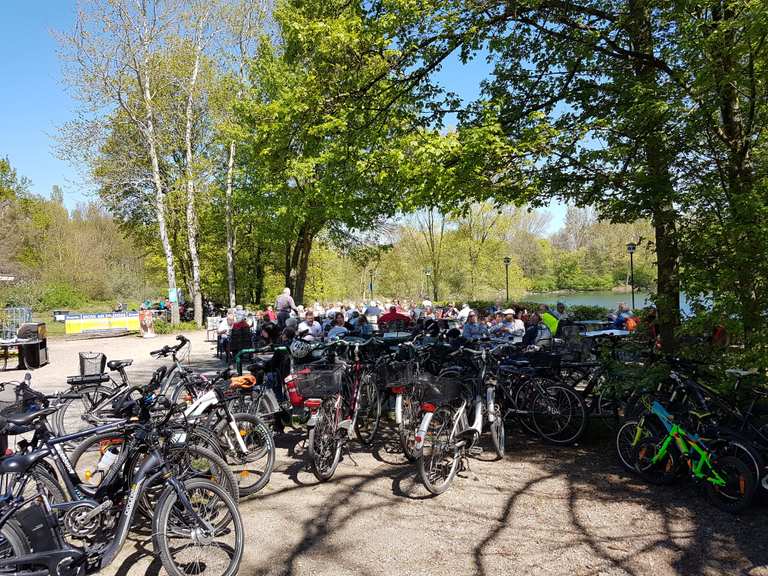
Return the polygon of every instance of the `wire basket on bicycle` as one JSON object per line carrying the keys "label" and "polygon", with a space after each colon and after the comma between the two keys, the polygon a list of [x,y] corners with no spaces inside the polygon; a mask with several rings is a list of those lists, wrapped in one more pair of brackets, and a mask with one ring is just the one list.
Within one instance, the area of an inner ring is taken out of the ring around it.
{"label": "wire basket on bicycle", "polygon": [[295,381],[298,393],[305,398],[324,398],[332,396],[340,392],[341,390],[345,369],[344,365],[332,365],[330,366],[309,366],[302,369],[295,373]]}
{"label": "wire basket on bicycle", "polygon": [[461,397],[464,386],[461,379],[455,375],[440,376],[436,377],[429,375],[424,375],[417,381],[417,387],[420,391],[421,401],[431,403],[438,406],[448,404]]}

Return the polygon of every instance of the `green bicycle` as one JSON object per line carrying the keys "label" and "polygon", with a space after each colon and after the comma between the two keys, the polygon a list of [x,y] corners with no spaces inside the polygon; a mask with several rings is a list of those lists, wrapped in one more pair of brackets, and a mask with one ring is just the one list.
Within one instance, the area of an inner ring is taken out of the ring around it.
{"label": "green bicycle", "polygon": [[[748,507],[752,501],[757,487],[754,475],[749,465],[739,456],[746,448],[729,439],[714,439],[708,446],[700,436],[687,432],[658,401],[653,401],[650,412],[642,415],[639,420],[626,422],[619,432],[619,438],[631,436],[631,451],[634,457],[634,468],[646,481],[656,484],[670,484],[685,467],[692,478],[703,484],[708,498],[714,506],[724,511],[736,513]],[[628,456],[625,448],[624,457]]]}

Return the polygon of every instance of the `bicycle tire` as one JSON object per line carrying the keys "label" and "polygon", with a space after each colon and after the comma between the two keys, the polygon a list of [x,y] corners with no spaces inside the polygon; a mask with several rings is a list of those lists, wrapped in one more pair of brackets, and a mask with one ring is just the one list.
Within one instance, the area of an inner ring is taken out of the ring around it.
{"label": "bicycle tire", "polygon": [[[341,455],[342,443],[337,426],[334,422],[335,418],[335,406],[336,398],[330,398],[323,401],[317,416],[317,423],[309,430],[308,447],[308,457],[311,463],[313,473],[319,482],[326,482],[333,476],[338,466]],[[331,456],[330,461],[327,456]]]}
{"label": "bicycle tire", "polygon": [[420,420],[420,405],[412,393],[405,393],[402,399],[402,420],[399,426],[399,437],[401,449],[406,459],[410,462],[416,462],[418,455],[415,446],[416,429]]}
{"label": "bicycle tire", "polygon": [[[640,422],[638,418],[625,421],[617,432],[614,443],[620,464],[628,471],[637,472],[636,461],[636,446],[633,445],[635,441],[635,435]],[[644,429],[641,433],[641,438],[647,438],[653,435],[661,435],[661,430],[646,419],[644,422]]]}
{"label": "bicycle tire", "polygon": [[90,412],[105,400],[115,395],[120,391],[111,387],[99,385],[91,385],[82,387],[70,389],[64,393],[69,396],[77,395],[77,398],[66,398],[56,413],[53,424],[57,436],[63,436],[84,430],[93,426],[83,420],[82,416]]}
{"label": "bicycle tire", "polygon": [[490,426],[491,439],[498,459],[503,459],[506,452],[506,434],[504,418],[504,409],[498,402],[494,407],[494,419]]}
{"label": "bicycle tire", "polygon": [[[271,430],[256,414],[240,413],[232,415],[238,426],[238,430],[248,450],[248,455],[241,455],[238,450],[233,451],[226,448],[226,460],[238,481],[240,497],[246,497],[255,494],[266,486],[270,479],[275,464],[275,445]],[[222,426],[217,427],[222,447],[227,447],[228,443],[222,441],[231,430],[225,420]]]}
{"label": "bicycle tire", "polygon": [[[22,528],[15,519],[9,519],[0,530],[0,559],[6,560],[10,558],[25,556],[32,552],[28,539]],[[0,568],[0,574],[23,574],[23,571],[19,571],[17,566],[10,565]]]}
{"label": "bicycle tire", "polygon": [[756,485],[751,467],[740,458],[733,455],[718,456],[713,464],[719,475],[725,477],[727,483],[725,487],[716,486],[710,482],[706,481],[706,492],[708,500],[719,510],[735,514],[744,510],[752,503],[756,490]]}
{"label": "bicycle tire", "polygon": [[375,438],[379,426],[381,414],[381,402],[379,389],[374,380],[369,375],[363,375],[358,393],[357,406],[356,405],[357,417],[355,420],[355,432],[357,437],[363,445],[370,445]]}
{"label": "bicycle tire", "polygon": [[[532,399],[533,423],[540,436],[549,443],[557,445],[571,445],[578,441],[586,430],[587,418],[587,411],[582,396],[569,387],[560,385],[551,385],[538,391]],[[563,412],[567,409],[567,413]]]}
{"label": "bicycle tire", "polygon": [[[212,496],[207,502],[222,503],[216,510],[215,516],[229,529],[218,527],[210,537],[221,536],[232,536],[234,544],[212,546],[204,544],[205,539],[201,539],[206,551],[195,555],[195,561],[199,568],[193,572],[199,576],[207,576],[208,572],[200,571],[200,562],[205,567],[215,558],[214,554],[224,554],[231,551],[231,557],[226,562],[226,568],[211,573],[210,576],[235,576],[238,572],[244,549],[244,531],[241,517],[236,503],[222,487],[210,481],[198,479],[184,481],[184,487],[193,505],[197,505],[197,514],[206,513],[212,506],[200,506],[201,499],[200,492],[205,491]],[[188,576],[191,562],[182,562],[181,567],[173,557],[173,552],[189,550],[190,546],[177,548],[169,545],[174,535],[182,536],[200,531],[206,532],[201,526],[175,529],[181,523],[187,524],[191,519],[185,514],[180,514],[181,510],[177,504],[178,496],[172,486],[168,486],[162,494],[158,502],[157,511],[153,519],[153,546],[160,559],[163,566],[170,576]]]}
{"label": "bicycle tire", "polygon": [[[460,461],[459,449],[455,447],[458,422],[455,418],[454,411],[448,406],[441,406],[434,413],[425,437],[423,446],[417,460],[417,468],[419,477],[422,483],[429,492],[434,495],[439,495],[445,492],[451,485],[457,473]],[[448,456],[447,471],[440,482],[434,482],[432,471],[436,466],[441,469],[446,468],[442,462],[435,462],[435,452],[437,452],[437,458],[442,460],[444,455]],[[434,448],[438,438],[437,449]]]}

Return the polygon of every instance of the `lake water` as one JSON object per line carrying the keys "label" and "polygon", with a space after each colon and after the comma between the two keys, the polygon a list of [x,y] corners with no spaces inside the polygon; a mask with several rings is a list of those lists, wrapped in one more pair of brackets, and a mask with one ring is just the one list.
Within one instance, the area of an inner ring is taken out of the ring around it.
{"label": "lake water", "polygon": [[[631,306],[632,297],[630,293],[606,291],[586,291],[582,292],[576,292],[552,294],[529,294],[523,297],[527,300],[553,305],[561,301],[567,306],[580,305],[601,306],[613,310],[617,308],[618,303],[623,302]],[[635,308],[639,309],[651,304],[650,293],[643,291],[635,291]],[[680,303],[683,314],[690,314],[690,305],[682,294]]]}

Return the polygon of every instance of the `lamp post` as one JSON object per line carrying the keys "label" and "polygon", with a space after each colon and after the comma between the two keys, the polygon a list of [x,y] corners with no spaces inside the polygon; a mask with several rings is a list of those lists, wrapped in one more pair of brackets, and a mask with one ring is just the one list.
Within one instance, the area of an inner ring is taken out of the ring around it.
{"label": "lamp post", "polygon": [[633,255],[635,251],[637,246],[635,242],[631,242],[626,245],[627,251],[630,257],[630,274],[631,296],[632,308],[634,311],[635,305],[635,297],[634,274]]}
{"label": "lamp post", "polygon": [[507,255],[503,260],[505,267],[505,276],[506,298],[505,303],[508,304],[509,302],[509,266],[511,262],[511,258]]}
{"label": "lamp post", "polygon": [[374,272],[372,268],[370,271],[370,283],[369,285],[370,299],[373,299],[373,286],[374,286],[373,282],[374,276]]}
{"label": "lamp post", "polygon": [[428,296],[430,292],[430,279],[432,274],[432,270],[430,268],[426,268],[428,269],[425,269],[426,283],[426,292]]}

